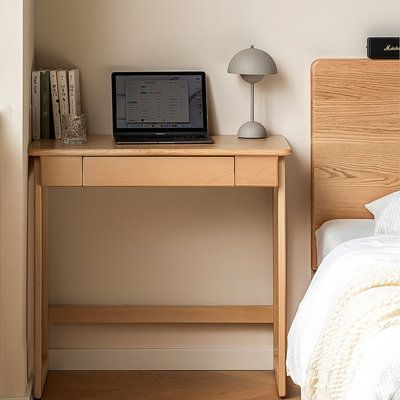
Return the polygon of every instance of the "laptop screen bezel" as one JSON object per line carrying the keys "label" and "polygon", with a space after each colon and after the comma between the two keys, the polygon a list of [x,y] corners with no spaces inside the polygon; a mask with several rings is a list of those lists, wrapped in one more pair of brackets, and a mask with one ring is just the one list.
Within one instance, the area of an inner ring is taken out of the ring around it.
{"label": "laptop screen bezel", "polygon": [[[207,106],[206,83],[206,75],[204,71],[165,71],[127,72],[112,72],[111,76],[112,84],[112,109],[113,131],[114,134],[119,134],[123,133],[132,134],[158,134],[166,132],[175,133],[186,132],[194,134],[198,133],[201,134],[208,133],[208,119]],[[125,75],[145,75],[149,76],[172,75],[197,75],[201,76],[202,88],[203,118],[203,128],[118,128],[117,125],[116,94],[116,80],[118,76],[122,76]]]}

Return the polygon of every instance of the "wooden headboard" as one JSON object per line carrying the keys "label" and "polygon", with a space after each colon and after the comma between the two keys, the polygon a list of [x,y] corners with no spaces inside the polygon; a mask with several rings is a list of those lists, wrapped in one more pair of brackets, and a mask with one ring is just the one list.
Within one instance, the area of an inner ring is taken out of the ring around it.
{"label": "wooden headboard", "polygon": [[339,218],[372,218],[371,214],[365,209],[364,204],[400,188],[400,62],[396,60],[373,60],[363,59],[349,60],[317,60],[311,67],[312,152],[312,268],[316,269],[315,231],[326,221]]}

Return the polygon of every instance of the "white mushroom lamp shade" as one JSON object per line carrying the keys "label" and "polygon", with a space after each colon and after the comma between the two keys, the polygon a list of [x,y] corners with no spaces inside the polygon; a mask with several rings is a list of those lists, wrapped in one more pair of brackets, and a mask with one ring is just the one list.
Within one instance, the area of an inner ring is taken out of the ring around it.
{"label": "white mushroom lamp shade", "polygon": [[254,45],[249,48],[238,52],[231,60],[228,67],[228,73],[237,74],[241,76],[245,81],[251,84],[250,120],[241,126],[238,132],[238,136],[242,138],[261,138],[266,137],[267,133],[264,126],[254,120],[254,84],[260,81],[268,74],[277,74],[277,69],[276,64],[270,55],[262,50],[254,48]]}

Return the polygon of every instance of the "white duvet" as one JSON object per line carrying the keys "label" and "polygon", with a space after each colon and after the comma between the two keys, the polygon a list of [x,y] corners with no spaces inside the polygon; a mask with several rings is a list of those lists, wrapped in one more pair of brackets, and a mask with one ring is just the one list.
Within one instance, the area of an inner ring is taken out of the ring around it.
{"label": "white duvet", "polygon": [[[357,400],[400,400],[400,303],[393,301],[400,293],[400,236],[381,236],[350,240],[333,249],[322,262],[299,308],[289,332],[288,341],[287,369],[294,382],[302,387],[302,398]],[[319,380],[316,386],[327,383],[341,387],[330,392],[324,387],[320,395],[310,396],[310,377]],[[362,328],[349,342],[347,336],[353,334],[355,330],[348,330],[348,326],[352,323],[351,317],[352,307],[355,313],[354,328],[365,325],[369,331],[367,336]],[[372,289],[376,295],[371,296],[371,290],[362,290],[364,276],[374,283]],[[340,325],[334,326],[335,314]],[[376,317],[376,327],[370,322]],[[343,370],[343,374],[338,377],[337,372]],[[343,302],[344,296],[348,296],[348,301]],[[338,306],[343,307],[338,313]],[[367,303],[362,301],[364,295]],[[383,280],[380,285],[378,278]],[[350,297],[357,292],[356,297]],[[339,344],[343,339],[343,346]],[[361,316],[359,310],[363,310]]]}

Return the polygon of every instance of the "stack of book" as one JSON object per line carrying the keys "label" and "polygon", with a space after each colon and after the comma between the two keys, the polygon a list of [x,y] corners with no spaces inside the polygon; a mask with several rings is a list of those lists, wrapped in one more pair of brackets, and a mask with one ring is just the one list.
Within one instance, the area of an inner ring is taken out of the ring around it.
{"label": "stack of book", "polygon": [[45,69],[32,72],[32,136],[34,140],[39,139],[61,139],[62,129],[61,120],[61,116],[65,114],[81,114],[80,79],[80,75],[78,67],[70,70],[60,69]]}

